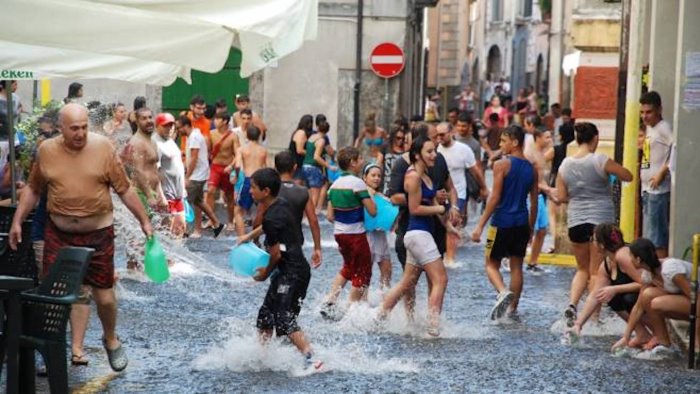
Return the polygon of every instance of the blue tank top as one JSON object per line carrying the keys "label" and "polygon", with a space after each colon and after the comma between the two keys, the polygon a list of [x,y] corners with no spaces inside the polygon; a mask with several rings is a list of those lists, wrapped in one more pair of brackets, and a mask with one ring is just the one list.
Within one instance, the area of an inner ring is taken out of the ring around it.
{"label": "blue tank top", "polygon": [[[423,216],[409,215],[409,221],[407,231],[416,230],[423,230],[432,233],[434,230],[434,225],[435,221],[433,216]],[[429,188],[421,178],[421,205],[428,206],[434,205],[434,200],[436,193],[434,188]]]}
{"label": "blue tank top", "polygon": [[500,201],[492,218],[491,223],[494,227],[501,228],[509,228],[523,226],[529,223],[528,216],[527,199],[534,181],[534,169],[531,163],[527,160],[515,157],[509,157],[511,167],[503,182],[503,187]]}

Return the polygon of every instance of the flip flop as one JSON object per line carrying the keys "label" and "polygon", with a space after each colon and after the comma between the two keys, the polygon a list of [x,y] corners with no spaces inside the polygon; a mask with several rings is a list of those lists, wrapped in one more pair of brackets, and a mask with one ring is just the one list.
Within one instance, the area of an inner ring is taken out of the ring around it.
{"label": "flip flop", "polygon": [[85,354],[77,355],[79,354],[72,354],[71,359],[71,365],[76,366],[87,366],[89,362],[89,360],[86,356]]}
{"label": "flip flop", "polygon": [[652,337],[643,347],[642,349],[646,351],[651,350],[657,346],[659,345],[659,343],[656,337]]}

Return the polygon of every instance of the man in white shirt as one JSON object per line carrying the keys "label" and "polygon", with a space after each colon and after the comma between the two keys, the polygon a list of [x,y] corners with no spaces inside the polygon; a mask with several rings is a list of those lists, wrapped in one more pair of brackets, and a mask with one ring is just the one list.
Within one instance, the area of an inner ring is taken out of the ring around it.
{"label": "man in white shirt", "polygon": [[661,98],[657,92],[651,91],[642,95],[640,99],[642,120],[646,126],[646,137],[643,144],[640,172],[643,212],[643,236],[651,240],[654,244],[659,258],[668,257],[669,228],[670,216],[670,201],[671,179],[669,171],[669,161],[673,145],[673,136],[670,124],[663,119]]}
{"label": "man in white shirt", "polygon": [[156,133],[152,134],[151,139],[156,143],[158,159],[157,163],[162,189],[168,204],[168,210],[172,220],[170,227],[171,233],[176,236],[180,236],[184,234],[186,229],[184,200],[185,194],[185,175],[184,166],[181,157],[180,149],[170,136],[176,119],[169,113],[159,113],[156,118]]}
{"label": "man in white shirt", "polygon": [[206,141],[201,133],[199,129],[193,128],[191,121],[187,116],[183,116],[178,119],[177,127],[187,136],[186,159],[185,184],[188,202],[193,208],[195,212],[194,229],[190,237],[195,238],[201,237],[202,212],[205,213],[213,225],[215,239],[220,234],[224,226],[217,218],[213,210],[206,202],[204,198],[204,187],[209,177],[208,149]]}
{"label": "man in white shirt", "polygon": [[[485,200],[488,195],[488,189],[485,183],[482,172],[471,148],[463,143],[455,141],[451,124],[444,122],[437,125],[437,139],[439,143],[438,150],[445,158],[453,184],[457,192],[459,210],[462,217],[462,227],[467,223],[467,215],[466,204],[468,194],[466,176],[466,169],[475,178],[479,186],[481,198]],[[454,265],[454,260],[458,237],[452,234],[448,234],[447,238],[445,256],[445,265]]]}

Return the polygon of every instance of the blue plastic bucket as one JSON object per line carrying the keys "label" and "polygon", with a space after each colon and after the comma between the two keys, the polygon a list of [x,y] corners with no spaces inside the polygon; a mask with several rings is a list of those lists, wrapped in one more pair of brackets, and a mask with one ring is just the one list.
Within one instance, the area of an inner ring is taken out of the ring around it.
{"label": "blue plastic bucket", "polygon": [[193,223],[195,216],[194,210],[193,209],[189,203],[187,199],[184,199],[185,214],[185,218],[187,223]]}
{"label": "blue plastic bucket", "polygon": [[236,274],[244,276],[255,276],[258,268],[266,267],[269,263],[270,257],[268,253],[261,249],[251,242],[247,242],[234,247],[230,252],[229,263]]}
{"label": "blue plastic bucket", "polygon": [[[333,170],[327,169],[327,176],[330,183],[332,183],[340,177],[340,171],[338,170]],[[329,162],[330,165],[337,168],[337,165],[334,160],[331,159]]]}
{"label": "blue plastic bucket", "polygon": [[[236,182],[234,186],[234,190],[237,195],[240,193],[244,183],[245,175],[242,167],[241,167],[238,172],[238,176]],[[236,174],[235,169],[231,171],[229,181],[232,181],[234,177]]]}
{"label": "blue plastic bucket", "polygon": [[390,231],[398,215],[399,211],[398,207],[392,204],[389,199],[376,193],[373,199],[377,208],[377,214],[373,217],[368,213],[366,209],[364,211],[364,226],[367,231],[381,230],[384,231]]}

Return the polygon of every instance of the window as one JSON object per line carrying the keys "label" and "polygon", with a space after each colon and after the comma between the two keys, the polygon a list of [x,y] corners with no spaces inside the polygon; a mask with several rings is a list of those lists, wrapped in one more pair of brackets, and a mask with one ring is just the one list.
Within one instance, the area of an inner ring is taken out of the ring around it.
{"label": "window", "polygon": [[502,21],[503,19],[503,7],[502,0],[492,0],[491,3],[491,21]]}
{"label": "window", "polygon": [[518,9],[518,16],[519,16],[523,18],[528,18],[532,17],[533,7],[533,0],[519,0]]}

